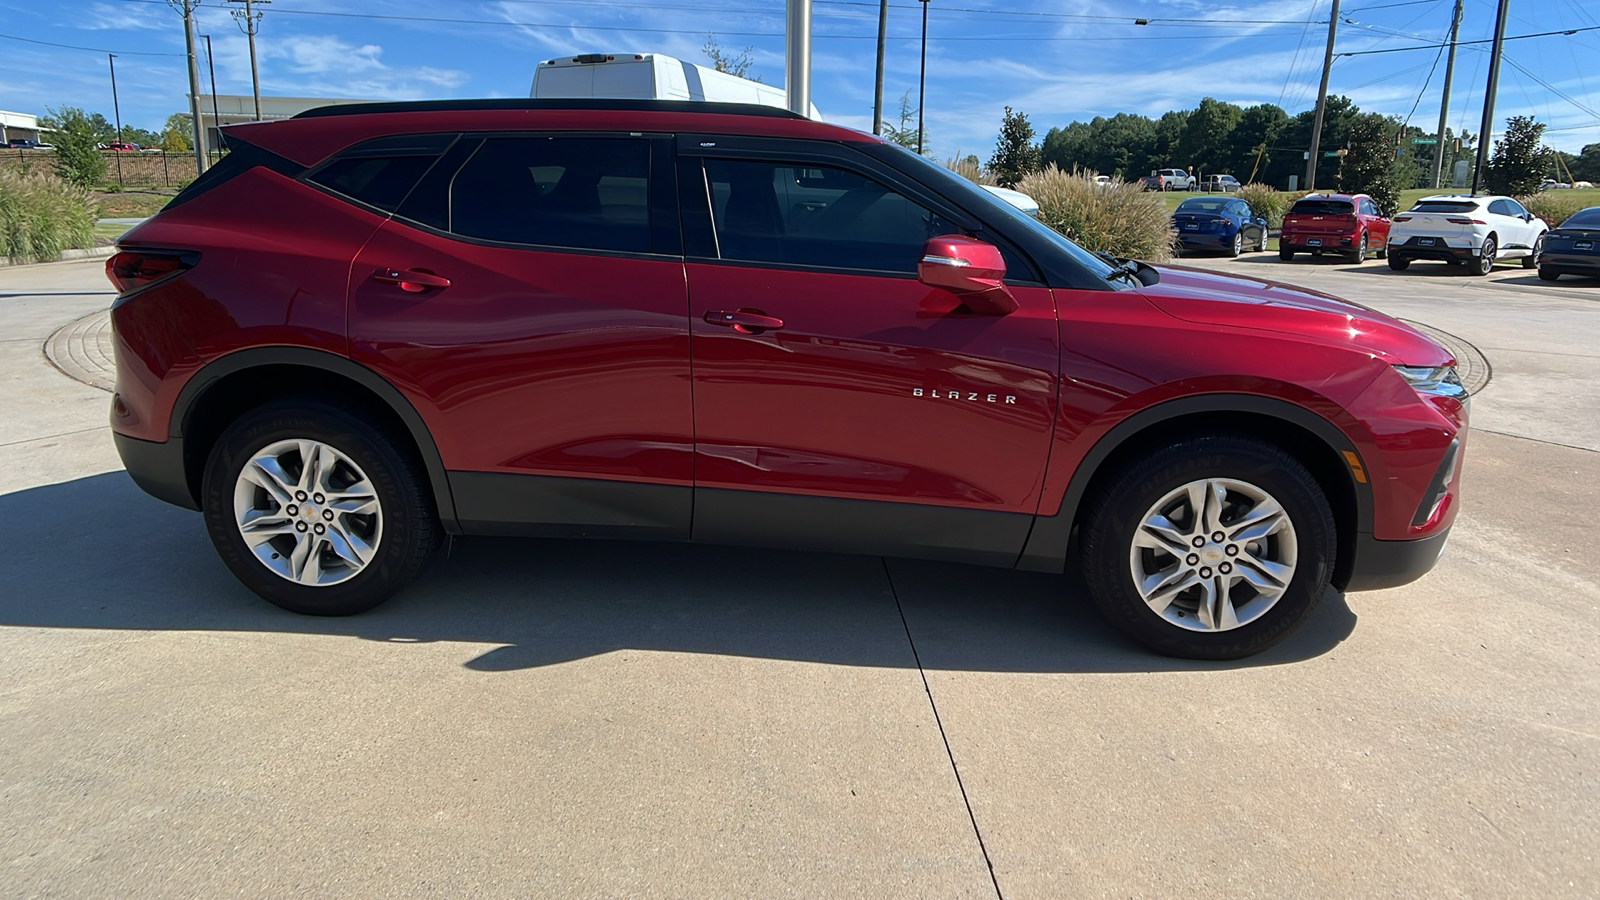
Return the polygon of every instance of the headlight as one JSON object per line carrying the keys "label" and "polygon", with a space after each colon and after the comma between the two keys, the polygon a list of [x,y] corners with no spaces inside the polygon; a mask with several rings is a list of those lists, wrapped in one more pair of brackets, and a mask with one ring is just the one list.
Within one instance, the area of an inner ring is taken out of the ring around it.
{"label": "headlight", "polygon": [[1466,400],[1467,393],[1454,367],[1421,367],[1395,366],[1395,371],[1420,393],[1449,397],[1459,400]]}

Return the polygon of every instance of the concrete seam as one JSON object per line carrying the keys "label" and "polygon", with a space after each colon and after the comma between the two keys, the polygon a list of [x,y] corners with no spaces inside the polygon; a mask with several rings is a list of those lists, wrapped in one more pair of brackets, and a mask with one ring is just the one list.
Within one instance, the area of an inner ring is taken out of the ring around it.
{"label": "concrete seam", "polygon": [[1593,448],[1536,438],[1523,435],[1477,427],[1473,426],[1471,430],[1533,442],[1593,453],[1600,453],[1600,451]]}
{"label": "concrete seam", "polygon": [[895,603],[934,718],[971,824],[997,897],[1003,900],[1003,894],[999,885],[992,861],[975,815],[934,699],[918,652],[888,566],[887,559],[880,556],[880,562],[883,566],[887,582]]}

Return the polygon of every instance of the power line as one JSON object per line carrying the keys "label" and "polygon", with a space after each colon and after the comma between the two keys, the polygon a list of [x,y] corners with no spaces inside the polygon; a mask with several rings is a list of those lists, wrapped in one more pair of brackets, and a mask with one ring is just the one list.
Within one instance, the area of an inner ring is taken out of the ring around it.
{"label": "power line", "polygon": [[91,48],[44,41],[4,34],[0,34],[0,38],[40,45],[95,53],[99,54],[112,53],[119,56],[126,55],[152,56],[163,57],[181,57],[185,54],[116,50],[107,50],[99,48]]}
{"label": "power line", "polygon": [[[1418,46],[1393,48],[1373,50],[1346,52],[1338,54],[1343,57],[1350,57],[1417,50],[1434,49],[1446,44],[1430,44]],[[1549,36],[1572,35],[1582,32],[1595,31],[1600,31],[1600,26],[1581,28],[1504,37],[1504,41],[1517,40]],[[1492,39],[1458,42],[1459,46],[1479,45],[1493,43]]]}

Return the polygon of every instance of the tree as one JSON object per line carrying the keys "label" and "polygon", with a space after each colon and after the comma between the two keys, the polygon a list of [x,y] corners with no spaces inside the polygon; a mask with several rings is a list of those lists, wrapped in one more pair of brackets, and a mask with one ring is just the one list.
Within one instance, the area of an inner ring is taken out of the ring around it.
{"label": "tree", "polygon": [[[917,112],[909,104],[909,89],[900,98],[898,114],[898,125],[884,123],[881,138],[914,151],[918,151],[919,139],[918,129],[913,124]],[[921,136],[922,152],[926,154],[932,151],[926,140],[926,132],[925,127]]]}
{"label": "tree", "polygon": [[1001,186],[1012,187],[1025,176],[1041,170],[1041,150],[1034,142],[1035,133],[1025,113],[1013,113],[1011,107],[1006,106],[994,154],[988,162],[987,169],[994,176]]}
{"label": "tree", "polygon": [[1507,119],[1507,130],[1503,139],[1495,143],[1493,153],[1484,171],[1484,180],[1490,192],[1519,196],[1537,192],[1548,168],[1549,149],[1542,145],[1541,139],[1546,126],[1527,116],[1517,116]]}
{"label": "tree", "polygon": [[159,143],[162,149],[169,152],[189,152],[192,148],[189,136],[191,129],[189,115],[182,113],[174,113],[165,122]]}
{"label": "tree", "polygon": [[730,54],[722,50],[713,33],[709,33],[701,50],[713,63],[715,71],[724,73],[758,82],[762,81],[762,76],[749,74],[753,61],[753,47],[748,46],[736,55]]}
{"label": "tree", "polygon": [[1600,182],[1600,142],[1583,146],[1580,153],[1570,164],[1571,174],[1577,180]]}
{"label": "tree", "polygon": [[1339,172],[1340,190],[1349,193],[1364,193],[1370,195],[1384,216],[1393,216],[1399,209],[1399,184],[1397,178],[1397,161],[1394,151],[1394,136],[1397,131],[1397,123],[1375,113],[1354,126],[1349,135],[1349,148]]}
{"label": "tree", "polygon": [[40,119],[40,124],[52,130],[51,142],[54,146],[56,171],[63,178],[82,187],[91,188],[101,182],[105,175],[107,164],[99,151],[100,136],[92,120],[82,109],[74,107],[63,107],[48,111],[48,115]]}
{"label": "tree", "polygon": [[1239,122],[1230,135],[1229,165],[1240,182],[1253,181],[1266,171],[1273,159],[1272,149],[1291,120],[1278,105],[1264,103],[1244,109]]}
{"label": "tree", "polygon": [[1207,97],[1187,116],[1178,152],[1178,158],[1186,164],[1195,166],[1197,170],[1220,172],[1233,168],[1228,150],[1231,134],[1242,120],[1243,110],[1238,106]]}

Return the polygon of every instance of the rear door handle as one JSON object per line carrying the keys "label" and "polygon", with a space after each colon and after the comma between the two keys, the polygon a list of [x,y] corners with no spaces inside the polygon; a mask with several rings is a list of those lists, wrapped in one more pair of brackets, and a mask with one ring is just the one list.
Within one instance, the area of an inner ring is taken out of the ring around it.
{"label": "rear door handle", "polygon": [[737,333],[749,335],[760,334],[767,330],[778,330],[783,328],[785,323],[781,318],[769,316],[756,309],[742,308],[738,310],[708,310],[702,319],[709,324],[732,328]]}
{"label": "rear door handle", "polygon": [[393,269],[381,269],[372,276],[374,281],[397,285],[406,292],[419,293],[429,289],[444,289],[451,286],[451,280],[433,273],[415,269],[404,271]]}

